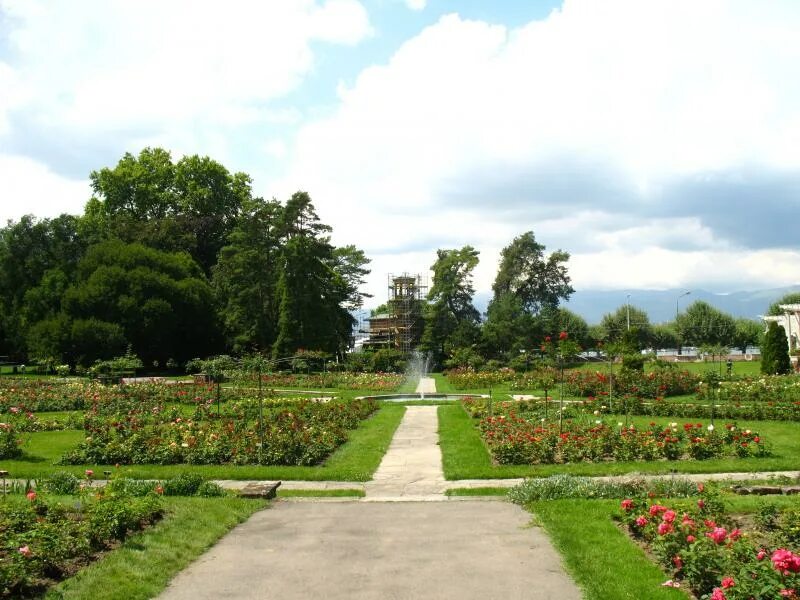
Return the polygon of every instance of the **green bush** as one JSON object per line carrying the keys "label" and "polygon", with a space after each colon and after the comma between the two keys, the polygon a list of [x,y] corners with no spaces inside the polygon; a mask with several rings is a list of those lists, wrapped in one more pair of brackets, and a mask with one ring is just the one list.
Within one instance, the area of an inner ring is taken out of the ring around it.
{"label": "green bush", "polygon": [[58,495],[70,495],[78,492],[82,480],[72,473],[65,471],[56,471],[49,475],[48,477],[37,482],[37,487],[43,491]]}
{"label": "green bush", "polygon": [[546,478],[528,479],[510,490],[508,496],[512,502],[522,505],[535,501],[576,498],[585,499],[611,499],[631,497],[644,498],[651,494],[657,497],[690,497],[697,494],[697,485],[688,479],[678,478],[662,478],[647,480],[640,478],[623,481],[606,481],[595,478],[558,474]]}

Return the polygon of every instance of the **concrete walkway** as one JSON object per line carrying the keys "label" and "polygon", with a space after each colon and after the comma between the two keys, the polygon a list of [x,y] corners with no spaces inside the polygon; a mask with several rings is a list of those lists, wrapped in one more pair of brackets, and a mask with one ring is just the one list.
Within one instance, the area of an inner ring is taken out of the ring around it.
{"label": "concrete walkway", "polygon": [[531,516],[513,504],[468,501],[456,503],[300,503],[278,502],[237,527],[195,563],[177,576],[160,597],[165,600],[219,599],[223,598],[301,600],[320,598],[332,600],[359,599],[392,600],[500,599],[578,600],[582,596],[573,582],[565,575],[559,558],[541,529],[528,526]]}
{"label": "concrete walkway", "polygon": [[436,406],[409,406],[393,438],[389,447],[371,481],[365,484],[366,500],[397,501],[443,500],[448,484],[445,480],[442,468],[441,452],[438,443],[438,415]]}

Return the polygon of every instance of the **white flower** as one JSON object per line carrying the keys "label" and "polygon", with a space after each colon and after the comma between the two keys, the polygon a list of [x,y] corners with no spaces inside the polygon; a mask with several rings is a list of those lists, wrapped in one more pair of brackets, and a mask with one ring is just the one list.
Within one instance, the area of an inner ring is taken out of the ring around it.
{"label": "white flower", "polygon": [[621,427],[623,426],[623,423],[622,422],[618,422],[618,426]]}
{"label": "white flower", "polygon": [[714,430],[714,426],[715,425],[711,424],[707,427],[708,431],[712,431]]}
{"label": "white flower", "polygon": [[745,434],[749,435],[752,432],[749,429],[747,430],[745,430]]}
{"label": "white flower", "polygon": [[600,414],[600,411],[598,410],[596,410],[592,413],[596,416]]}
{"label": "white flower", "polygon": [[672,422],[669,424],[671,428],[676,428],[678,424],[676,423],[678,422]]}
{"label": "white flower", "polygon": [[596,424],[600,424],[603,422],[600,420],[596,420],[595,422]]}

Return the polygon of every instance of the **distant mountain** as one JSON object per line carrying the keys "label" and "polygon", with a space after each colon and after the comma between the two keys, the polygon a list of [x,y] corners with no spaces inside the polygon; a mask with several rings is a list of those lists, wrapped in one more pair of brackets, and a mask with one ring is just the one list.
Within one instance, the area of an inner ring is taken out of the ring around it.
{"label": "distant mountain", "polygon": [[725,294],[711,292],[700,289],[692,289],[689,295],[681,296],[687,289],[657,290],[617,290],[613,291],[585,290],[576,291],[565,306],[570,310],[580,315],[590,324],[599,323],[604,314],[612,312],[626,303],[628,294],[630,294],[630,304],[647,312],[651,323],[657,323],[674,320],[676,313],[676,301],[681,311],[693,302],[701,300],[732,316],[756,319],[765,314],[770,304],[791,292],[800,292],[800,286],[764,290],[740,291]]}
{"label": "distant mountain", "polygon": [[[565,307],[581,316],[590,324],[598,324],[604,315],[614,311],[619,307],[625,305],[629,293],[631,305],[646,311],[652,324],[674,320],[676,311],[676,300],[681,311],[694,301],[702,300],[722,311],[737,317],[757,319],[767,311],[769,305],[788,293],[800,291],[800,286],[792,286],[765,290],[741,291],[729,293],[717,293],[699,289],[690,289],[691,294],[678,298],[688,289],[652,290],[577,290]],[[488,303],[491,298],[491,292],[478,292],[474,298],[474,304],[481,313],[485,313]]]}

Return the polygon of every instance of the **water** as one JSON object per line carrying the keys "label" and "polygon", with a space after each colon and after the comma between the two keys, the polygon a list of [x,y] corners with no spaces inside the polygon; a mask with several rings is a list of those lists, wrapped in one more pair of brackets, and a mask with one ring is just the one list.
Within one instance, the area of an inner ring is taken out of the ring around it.
{"label": "water", "polygon": [[[427,375],[430,366],[431,358],[430,353],[424,353],[419,350],[414,350],[411,354],[408,360],[405,373],[406,382],[414,381],[418,382]],[[420,398],[424,399],[425,396],[424,391],[420,391]]]}

